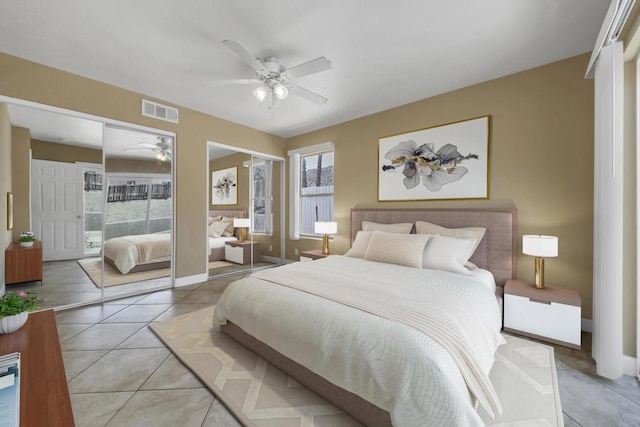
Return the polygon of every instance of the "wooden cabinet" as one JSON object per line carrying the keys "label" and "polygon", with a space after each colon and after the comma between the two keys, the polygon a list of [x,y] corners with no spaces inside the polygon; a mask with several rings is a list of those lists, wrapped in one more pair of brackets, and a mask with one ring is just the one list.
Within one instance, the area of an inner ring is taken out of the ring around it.
{"label": "wooden cabinet", "polygon": [[575,290],[550,285],[541,290],[526,282],[517,280],[508,280],[505,285],[504,304],[504,330],[549,342],[579,349],[581,345],[581,298]]}
{"label": "wooden cabinet", "polygon": [[5,251],[5,283],[8,284],[33,281],[42,281],[42,245],[40,241],[35,241],[31,247],[23,247],[17,242],[12,243]]}
{"label": "wooden cabinet", "polygon": [[20,380],[20,426],[25,427],[37,426],[48,427],[61,426],[70,427],[74,426],[74,421],[59,339],[54,312],[49,310],[29,314],[28,319],[24,326],[12,333],[0,335],[0,354],[19,352],[21,361]]}
{"label": "wooden cabinet", "polygon": [[244,265],[258,262],[260,257],[260,243],[251,241],[246,241],[242,242],[238,241],[229,241],[225,243],[225,260]]}

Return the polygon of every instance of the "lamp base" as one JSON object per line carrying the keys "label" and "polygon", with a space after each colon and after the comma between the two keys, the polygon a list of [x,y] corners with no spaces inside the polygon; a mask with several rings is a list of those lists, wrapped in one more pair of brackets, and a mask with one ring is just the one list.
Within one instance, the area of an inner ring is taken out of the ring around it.
{"label": "lamp base", "polygon": [[245,230],[244,228],[240,228],[239,242],[244,242],[245,240]]}
{"label": "lamp base", "polygon": [[329,236],[325,234],[323,237],[323,243],[322,254],[329,254]]}
{"label": "lamp base", "polygon": [[545,289],[544,282],[544,258],[540,257],[535,257],[535,270],[534,283],[534,287],[540,289]]}

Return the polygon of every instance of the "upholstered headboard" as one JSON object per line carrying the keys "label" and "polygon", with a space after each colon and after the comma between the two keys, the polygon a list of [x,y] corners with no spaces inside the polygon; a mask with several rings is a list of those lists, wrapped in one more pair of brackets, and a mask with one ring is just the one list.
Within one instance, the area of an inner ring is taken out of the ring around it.
{"label": "upholstered headboard", "polygon": [[212,217],[223,215],[222,216],[233,218],[247,218],[247,213],[246,209],[216,209],[209,211],[209,216]]}
{"label": "upholstered headboard", "polygon": [[[495,278],[498,286],[503,286],[507,280],[516,277],[517,223],[517,209],[359,209],[351,209],[351,242],[353,242],[358,231],[362,229],[362,221],[369,221],[379,223],[397,223],[423,221],[430,222],[447,228],[468,227],[486,227],[486,232],[470,261],[479,267],[491,271]],[[415,224],[412,232],[415,233]]]}

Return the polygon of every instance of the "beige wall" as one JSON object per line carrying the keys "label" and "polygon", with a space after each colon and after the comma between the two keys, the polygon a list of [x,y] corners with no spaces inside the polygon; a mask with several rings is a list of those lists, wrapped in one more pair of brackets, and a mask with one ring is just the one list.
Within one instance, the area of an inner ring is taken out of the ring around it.
{"label": "beige wall", "polygon": [[30,220],[30,165],[29,154],[31,137],[29,129],[17,127],[12,127],[12,160],[11,164],[12,186],[14,197],[14,227],[12,236],[13,240],[17,240],[21,231],[31,231]]}
{"label": "beige wall", "polygon": [[[7,229],[7,192],[12,192],[11,159],[11,150],[12,128],[8,111],[7,105],[0,103],[0,248],[4,255],[4,251],[12,241],[12,232]],[[0,258],[0,295],[4,294],[5,290],[5,258],[3,254]]]}
{"label": "beige wall", "polygon": [[[285,140],[278,137],[147,96],[35,63],[0,52],[0,95],[31,101],[176,133],[176,149],[174,166],[176,170],[176,277],[180,278],[205,273],[206,235],[206,219],[208,208],[206,201],[207,181],[206,175],[207,163],[207,141],[215,141],[220,143],[279,156],[283,156],[285,152]],[[180,124],[174,124],[142,116],[140,110],[142,98],[177,107],[180,111]],[[0,177],[0,189],[10,186],[10,178]]]}
{"label": "beige wall", "polygon": [[34,159],[73,163],[76,162],[82,162],[98,164],[102,164],[102,150],[88,148],[33,139],[31,141],[32,156]]}
{"label": "beige wall", "polygon": [[[209,169],[208,184],[210,205],[210,209],[246,209],[248,213],[249,205],[249,178],[250,180],[249,168],[243,167],[242,162],[251,160],[251,155],[246,153],[238,153],[216,159],[209,162]],[[212,200],[211,190],[212,186],[212,172],[219,170],[225,169],[237,166],[237,204],[233,205],[219,205],[215,206],[211,204]]]}
{"label": "beige wall", "polygon": [[[349,246],[349,216],[351,207],[417,208],[456,207],[516,207],[518,211],[518,234],[551,234],[559,237],[559,257],[546,261],[546,281],[575,289],[580,293],[583,303],[583,317],[591,318],[592,302],[593,156],[593,112],[594,98],[593,81],[583,79],[589,55],[581,56],[476,85],[289,139],[287,149],[291,149],[329,141],[335,142],[335,216],[339,232],[331,246],[336,252],[345,252]],[[491,115],[490,162],[490,198],[486,200],[464,201],[377,202],[377,182],[378,138],[484,115]],[[520,237],[518,247],[518,278],[533,280],[534,259],[521,254]],[[317,240],[303,239],[299,241],[287,241],[287,258],[294,258],[293,251],[321,247]]]}

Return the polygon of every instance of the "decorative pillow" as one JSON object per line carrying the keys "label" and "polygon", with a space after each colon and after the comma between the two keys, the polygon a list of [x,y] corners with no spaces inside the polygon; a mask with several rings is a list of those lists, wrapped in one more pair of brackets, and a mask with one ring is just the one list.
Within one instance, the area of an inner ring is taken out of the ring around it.
{"label": "decorative pillow", "polygon": [[376,223],[368,221],[362,221],[362,231],[381,231],[391,233],[398,233],[409,234],[413,227],[413,223],[402,223],[388,224]]}
{"label": "decorative pillow", "polygon": [[438,235],[433,235],[426,245],[423,258],[423,268],[441,270],[469,275],[472,273],[465,266],[473,251],[474,245],[474,240],[465,238],[457,238]]}
{"label": "decorative pillow", "polygon": [[424,221],[416,221],[416,234],[428,234],[459,238],[474,239],[475,241],[470,256],[471,257],[480,243],[487,229],[483,227],[448,228],[444,227]]}
{"label": "decorative pillow", "polygon": [[427,242],[431,236],[425,235],[409,234],[405,234],[374,231],[371,236],[364,258],[366,260],[407,266],[417,268],[422,268],[423,262],[423,255]]}
{"label": "decorative pillow", "polygon": [[209,225],[214,222],[220,221],[222,219],[222,215],[218,215],[220,216],[210,217],[208,219],[208,223]]}
{"label": "decorative pillow", "polygon": [[228,224],[224,222],[218,221],[219,222],[214,222],[209,225],[208,229],[208,233],[210,237],[212,237],[217,238],[222,236],[226,229],[227,228]]}
{"label": "decorative pillow", "polygon": [[366,252],[370,242],[373,232],[369,231],[358,231],[355,239],[349,251],[344,256],[359,258],[364,258]]}
{"label": "decorative pillow", "polygon": [[233,222],[234,218],[222,216],[220,222],[227,224],[226,229],[223,231],[222,236],[227,237],[233,236],[234,234],[234,229]]}

